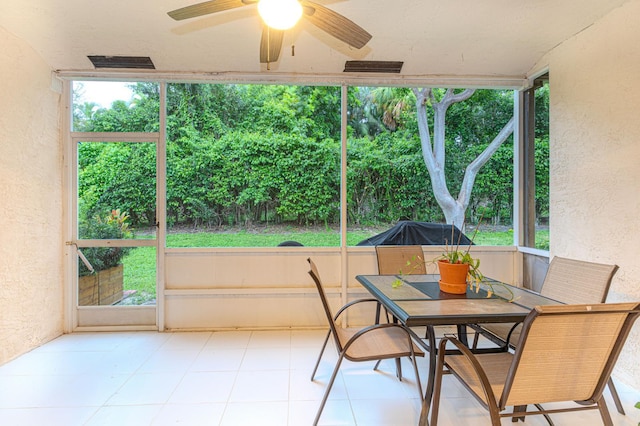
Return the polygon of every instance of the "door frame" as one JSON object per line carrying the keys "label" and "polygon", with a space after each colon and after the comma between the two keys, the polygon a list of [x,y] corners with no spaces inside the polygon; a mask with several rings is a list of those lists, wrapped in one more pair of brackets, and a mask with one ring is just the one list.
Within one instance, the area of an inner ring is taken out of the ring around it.
{"label": "door frame", "polygon": [[[158,132],[151,133],[135,132],[70,132],[68,156],[68,173],[69,179],[67,203],[68,222],[69,226],[68,233],[69,237],[66,242],[68,258],[67,291],[67,320],[65,326],[66,331],[84,331],[110,329],[129,330],[157,330],[162,329],[159,312],[162,305],[163,260],[164,250],[164,227],[159,225],[164,222],[164,178],[165,174],[164,159],[165,152],[162,134]],[[138,240],[134,239],[118,240],[78,240],[78,146],[80,142],[108,143],[113,142],[142,143],[154,143],[156,148],[156,214],[157,222],[155,239]],[[78,306],[78,263],[77,249],[87,247],[156,247],[156,304],[139,306]]]}

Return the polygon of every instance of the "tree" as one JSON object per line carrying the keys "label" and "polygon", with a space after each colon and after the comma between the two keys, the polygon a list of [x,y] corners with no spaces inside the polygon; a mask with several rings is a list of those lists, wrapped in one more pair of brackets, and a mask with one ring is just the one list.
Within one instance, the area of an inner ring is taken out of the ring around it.
{"label": "tree", "polygon": [[[487,147],[472,161],[466,166],[463,179],[458,196],[454,198],[448,187],[445,172],[445,162],[446,158],[445,145],[445,127],[447,110],[454,104],[467,100],[474,94],[475,90],[467,89],[457,93],[454,89],[446,89],[438,101],[439,90],[428,88],[414,88],[413,92],[416,97],[416,106],[418,127],[424,161],[430,176],[434,196],[442,209],[447,223],[452,223],[459,227],[463,225],[467,209],[476,177],[482,167],[513,132],[514,124],[513,116]],[[433,109],[433,139],[430,130],[427,108],[429,104]]]}

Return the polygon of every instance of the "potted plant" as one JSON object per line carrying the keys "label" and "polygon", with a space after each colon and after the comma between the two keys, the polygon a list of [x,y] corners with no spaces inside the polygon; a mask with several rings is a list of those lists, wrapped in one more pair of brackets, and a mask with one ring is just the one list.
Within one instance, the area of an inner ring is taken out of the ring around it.
{"label": "potted plant", "polygon": [[[501,283],[490,280],[486,280],[483,274],[480,270],[480,260],[471,255],[470,250],[479,228],[477,226],[466,250],[460,250],[460,242],[462,233],[459,233],[458,240],[455,245],[445,244],[444,252],[429,262],[429,264],[437,263],[441,278],[439,282],[439,286],[441,291],[454,294],[465,294],[467,290],[467,286],[477,293],[481,288],[481,284],[483,284],[487,293],[487,297],[491,297],[494,293],[494,285],[500,285],[510,294],[509,301],[514,301],[514,295],[509,287]],[[412,271],[419,265],[427,263],[425,260],[416,256],[407,262],[405,271]],[[398,278],[391,284],[394,288],[402,285],[402,280]],[[451,240],[453,242],[456,228],[452,224],[452,233]]]}
{"label": "potted plant", "polygon": [[[466,293],[467,283],[478,288],[480,283],[484,277],[479,268],[480,264],[480,260],[472,257],[470,253],[471,244],[464,250],[460,250],[460,240],[463,233],[459,233],[458,240],[455,245],[451,244],[445,244],[445,251],[436,259],[441,278],[439,282],[441,291],[456,294],[462,294]],[[477,226],[471,239],[471,243],[473,243],[478,230]],[[452,225],[451,240],[453,243],[455,227]]]}

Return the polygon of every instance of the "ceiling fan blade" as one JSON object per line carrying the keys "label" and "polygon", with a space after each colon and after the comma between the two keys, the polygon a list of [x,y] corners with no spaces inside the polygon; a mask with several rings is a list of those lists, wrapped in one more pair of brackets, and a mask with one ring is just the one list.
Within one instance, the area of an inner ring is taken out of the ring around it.
{"label": "ceiling fan blade", "polygon": [[305,17],[313,24],[322,30],[355,48],[359,49],[365,46],[372,37],[367,31],[342,15],[314,2],[303,0],[300,2],[303,7]]}
{"label": "ceiling fan blade", "polygon": [[262,35],[260,46],[260,63],[272,63],[277,61],[279,57],[282,46],[284,34],[284,30],[277,30],[264,25]]}
{"label": "ceiling fan blade", "polygon": [[257,1],[239,0],[211,0],[178,9],[168,12],[168,15],[175,20],[180,20],[192,18],[214,13],[232,9],[244,6],[248,4],[254,3]]}

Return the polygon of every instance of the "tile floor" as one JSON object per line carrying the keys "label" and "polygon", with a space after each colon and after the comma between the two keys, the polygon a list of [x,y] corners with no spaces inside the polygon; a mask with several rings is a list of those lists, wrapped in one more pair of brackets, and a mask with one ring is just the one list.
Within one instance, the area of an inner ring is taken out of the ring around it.
{"label": "tile floor", "polygon": [[[0,367],[0,426],[59,425],[211,425],[311,425],[336,359],[334,348],[324,357],[315,383],[309,380],[324,335],[323,331],[239,331],[226,332],[155,333],[151,332],[78,333],[62,336]],[[417,425],[420,406],[414,376],[408,362],[402,367],[407,380],[398,382],[392,361],[383,363],[379,372],[372,371],[373,363],[347,363],[343,365],[321,419],[323,425]],[[476,402],[450,376],[445,378],[440,425],[489,425],[488,417]],[[615,425],[638,426],[640,411],[632,405],[640,399],[640,393],[619,383],[619,390],[628,415],[623,417],[611,409]],[[556,425],[601,425],[597,412],[554,415]],[[526,425],[545,425],[542,417],[527,417]],[[506,418],[503,425],[512,424]]]}

